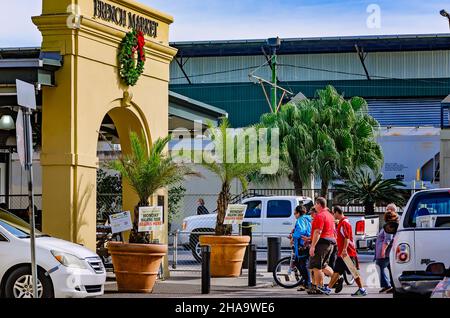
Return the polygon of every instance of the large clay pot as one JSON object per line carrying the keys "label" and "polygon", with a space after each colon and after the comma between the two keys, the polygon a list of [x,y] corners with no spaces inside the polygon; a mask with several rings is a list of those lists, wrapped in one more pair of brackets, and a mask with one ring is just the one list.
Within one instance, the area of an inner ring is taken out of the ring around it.
{"label": "large clay pot", "polygon": [[108,242],[108,249],[111,254],[119,292],[140,293],[151,293],[153,289],[162,259],[167,253],[167,245],[151,244],[130,244],[119,242]]}
{"label": "large clay pot", "polygon": [[240,277],[241,269],[246,247],[247,247],[250,241],[250,236],[212,236],[204,235],[206,236],[199,236],[201,245],[207,245],[211,246],[211,254],[210,263],[211,277]]}

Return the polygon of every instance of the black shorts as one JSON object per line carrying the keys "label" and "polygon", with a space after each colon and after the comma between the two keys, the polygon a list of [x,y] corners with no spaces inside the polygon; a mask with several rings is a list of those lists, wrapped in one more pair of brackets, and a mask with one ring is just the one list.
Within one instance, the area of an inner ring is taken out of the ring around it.
{"label": "black shorts", "polygon": [[[334,272],[340,274],[338,275],[343,275],[344,273],[345,272],[350,273],[342,257],[337,257],[334,268],[333,267]],[[359,266],[358,261],[356,257],[350,257],[356,268],[359,269]]]}
{"label": "black shorts", "polygon": [[315,248],[315,252],[314,256],[310,257],[310,261],[309,268],[312,269],[323,269],[327,267],[328,265],[329,259],[333,249],[334,244],[322,242],[319,241],[316,246]]}

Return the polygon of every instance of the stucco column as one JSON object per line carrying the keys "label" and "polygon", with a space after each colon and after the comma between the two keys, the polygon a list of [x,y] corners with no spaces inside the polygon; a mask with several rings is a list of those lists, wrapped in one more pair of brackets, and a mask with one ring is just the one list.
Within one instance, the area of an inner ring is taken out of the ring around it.
{"label": "stucco column", "polygon": [[440,163],[440,187],[450,188],[450,129],[442,129],[441,132],[441,140]]}

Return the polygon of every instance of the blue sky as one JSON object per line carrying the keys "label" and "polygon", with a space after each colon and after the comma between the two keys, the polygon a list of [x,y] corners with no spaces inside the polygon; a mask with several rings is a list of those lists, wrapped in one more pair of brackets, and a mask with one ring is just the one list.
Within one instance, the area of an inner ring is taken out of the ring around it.
{"label": "blue sky", "polygon": [[[289,37],[303,37],[390,34],[433,33],[443,33],[450,32],[447,21],[439,15],[439,10],[446,8],[450,13],[450,2],[439,0],[384,0],[380,1],[348,0],[281,0],[277,1],[269,0],[137,0],[174,16],[175,21],[171,29],[171,41],[218,40],[267,38],[272,36]],[[41,14],[41,0],[0,0],[0,47],[29,46],[40,46],[40,33],[31,22],[30,16]],[[380,12],[379,24],[370,19],[369,27],[367,21],[370,15],[367,10],[370,5],[376,5]]]}

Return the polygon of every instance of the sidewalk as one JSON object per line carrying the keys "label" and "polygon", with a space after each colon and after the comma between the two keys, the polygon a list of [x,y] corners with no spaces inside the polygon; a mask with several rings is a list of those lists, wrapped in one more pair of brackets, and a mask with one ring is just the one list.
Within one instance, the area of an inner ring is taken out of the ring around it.
{"label": "sidewalk", "polygon": [[[170,279],[164,280],[157,280],[152,294],[134,294],[118,293],[116,284],[113,273],[108,273],[108,278],[105,287],[105,294],[101,298],[156,298],[160,297],[179,298],[197,297],[202,296],[201,291],[201,272],[177,271],[172,271]],[[242,276],[237,278],[211,278],[211,286],[210,295],[218,295],[236,292],[248,291],[256,289],[267,288],[271,288],[275,284],[273,280],[272,273],[257,273],[257,285],[254,287],[248,287],[247,271],[244,269]]]}

